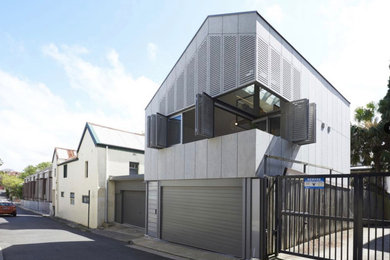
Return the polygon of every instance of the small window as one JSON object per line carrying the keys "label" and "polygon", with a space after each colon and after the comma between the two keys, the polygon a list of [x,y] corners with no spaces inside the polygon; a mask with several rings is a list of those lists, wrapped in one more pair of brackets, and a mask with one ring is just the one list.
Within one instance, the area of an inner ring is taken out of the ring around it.
{"label": "small window", "polygon": [[67,178],[67,165],[64,165],[63,168],[63,178]]}
{"label": "small window", "polygon": [[61,197],[64,197],[64,192],[62,190],[61,194]]}
{"label": "small window", "polygon": [[138,174],[139,164],[138,162],[129,162],[129,174],[132,175],[136,175]]}
{"label": "small window", "polygon": [[70,194],[70,204],[73,205],[74,205],[74,201],[75,195],[72,191]]}
{"label": "small window", "polygon": [[82,195],[82,203],[90,204],[89,203],[89,196],[87,195]]}
{"label": "small window", "polygon": [[85,178],[88,178],[88,161],[85,161]]}

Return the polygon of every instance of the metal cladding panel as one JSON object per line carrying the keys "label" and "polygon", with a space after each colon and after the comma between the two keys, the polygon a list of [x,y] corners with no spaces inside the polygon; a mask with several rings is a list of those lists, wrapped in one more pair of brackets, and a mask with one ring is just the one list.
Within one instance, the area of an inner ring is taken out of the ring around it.
{"label": "metal cladding panel", "polygon": [[171,85],[168,90],[168,100],[167,105],[168,107],[167,114],[170,114],[174,112],[174,93],[175,95],[174,89],[174,85]]}
{"label": "metal cladding panel", "polygon": [[283,95],[286,99],[291,100],[292,94],[292,86],[291,88],[292,83],[292,79],[291,66],[289,62],[285,59],[283,59]]}
{"label": "metal cladding panel", "polygon": [[237,87],[237,36],[233,35],[228,35],[223,37],[224,42],[223,45],[224,48],[223,53],[224,60],[223,63],[224,72],[223,77],[223,90],[226,91],[234,88]]}
{"label": "metal cladding panel", "polygon": [[198,136],[203,136],[209,138],[213,137],[214,135],[214,103],[212,98],[203,92],[202,94],[197,94],[196,98],[195,113],[195,135]]}
{"label": "metal cladding panel", "polygon": [[180,73],[178,79],[177,78],[176,89],[176,106],[175,110],[179,110],[184,108],[184,71]]}
{"label": "metal cladding panel", "polygon": [[166,115],[166,97],[164,96],[160,101],[159,109],[159,113]]}
{"label": "metal cladding panel", "polygon": [[123,191],[122,206],[123,204],[122,213],[122,222],[140,227],[145,227],[145,191]]}
{"label": "metal cladding panel", "polygon": [[162,239],[169,241],[240,257],[243,255],[242,248],[242,211],[243,207],[242,202],[242,187],[210,187],[198,186],[176,187],[164,186],[162,189],[162,227],[161,231]]}
{"label": "metal cladding panel", "polygon": [[293,69],[293,98],[294,100],[298,100],[300,98],[301,94],[301,74],[295,66]]}
{"label": "metal cladding panel", "polygon": [[207,92],[207,81],[208,73],[207,62],[208,58],[207,45],[207,37],[201,44],[198,50],[198,93]]}
{"label": "metal cladding panel", "polygon": [[193,104],[195,99],[195,57],[196,56],[192,57],[187,65],[186,70],[186,106],[189,106]]}
{"label": "metal cladding panel", "polygon": [[221,90],[221,76],[222,68],[221,64],[222,44],[222,36],[210,36],[209,40],[210,44],[209,59],[210,69],[209,73],[210,83],[210,94],[211,96],[215,96],[219,94]]}
{"label": "metal cladding panel", "polygon": [[267,86],[269,85],[268,80],[268,73],[269,65],[268,67],[269,59],[269,48],[267,43],[259,37],[257,37],[257,64],[258,68],[257,75],[258,81],[264,85]]}
{"label": "metal cladding panel", "polygon": [[256,56],[256,35],[240,35],[240,41],[239,64],[240,72],[239,81],[241,85],[255,81]]}
{"label": "metal cladding panel", "polygon": [[306,141],[308,138],[308,134],[309,112],[309,103],[308,99],[300,99],[302,100],[297,100],[290,103],[290,109],[291,113],[289,118],[289,122],[290,128],[292,132],[291,137],[291,141],[294,142],[299,142]]}
{"label": "metal cladding panel", "polygon": [[270,70],[271,79],[270,86],[272,90],[279,94],[281,93],[280,88],[281,65],[281,60],[280,55],[275,49],[271,48],[271,72]]}

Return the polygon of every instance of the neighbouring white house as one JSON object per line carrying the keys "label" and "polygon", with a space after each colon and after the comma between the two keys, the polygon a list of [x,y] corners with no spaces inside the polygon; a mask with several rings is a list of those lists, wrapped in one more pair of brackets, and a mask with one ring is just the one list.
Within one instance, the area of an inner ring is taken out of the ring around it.
{"label": "neighbouring white house", "polygon": [[208,16],[194,36],[149,103],[146,108],[147,145],[145,151],[145,179],[147,183],[147,214],[146,233],[150,236],[165,240],[247,259],[260,257],[261,228],[265,221],[260,221],[260,217],[265,215],[261,208],[261,186],[263,177],[293,172],[317,174],[349,173],[350,151],[349,101],[282,36],[256,12],[245,12]]}
{"label": "neighbouring white house", "polygon": [[52,178],[52,167],[50,166],[34,174],[29,176],[24,179],[23,188],[23,198],[21,204],[25,207],[45,214],[49,214],[51,210],[52,196],[52,191],[51,193],[53,183]]}
{"label": "neighbouring white house", "polygon": [[[66,219],[92,228],[96,228],[106,222],[117,221],[123,223],[127,223],[143,227],[145,222],[145,186],[143,182],[144,166],[144,135],[129,132],[91,123],[86,123],[78,147],[73,156],[64,161],[58,161],[58,157],[53,156],[53,161],[55,176],[55,215],[60,218]],[[58,149],[54,154],[59,154]]]}

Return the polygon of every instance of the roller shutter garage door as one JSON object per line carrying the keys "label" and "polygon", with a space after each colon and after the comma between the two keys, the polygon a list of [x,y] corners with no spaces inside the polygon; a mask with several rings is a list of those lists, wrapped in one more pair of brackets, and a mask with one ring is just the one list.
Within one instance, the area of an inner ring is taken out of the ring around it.
{"label": "roller shutter garage door", "polygon": [[122,196],[122,206],[123,204],[122,211],[122,222],[125,223],[141,227],[145,227],[145,191],[123,191]]}
{"label": "roller shutter garage door", "polygon": [[162,225],[161,234],[162,239],[173,242],[240,257],[242,256],[242,187],[177,187],[166,186],[162,188],[162,217],[161,221]]}

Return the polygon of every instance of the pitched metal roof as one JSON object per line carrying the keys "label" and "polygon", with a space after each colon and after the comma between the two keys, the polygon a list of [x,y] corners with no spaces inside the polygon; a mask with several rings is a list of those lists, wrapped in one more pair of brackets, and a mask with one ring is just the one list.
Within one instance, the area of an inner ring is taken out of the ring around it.
{"label": "pitched metal roof", "polygon": [[56,156],[57,161],[64,161],[77,157],[77,153],[76,150],[64,148],[56,147],[55,148],[53,153],[52,162],[54,162],[54,156]]}
{"label": "pitched metal roof", "polygon": [[78,149],[79,150],[81,142],[84,136],[86,130],[88,130],[96,146],[107,146],[121,149],[138,151],[143,152],[145,145],[145,138],[143,134],[134,133],[113,128],[92,123],[88,122],[87,121]]}

